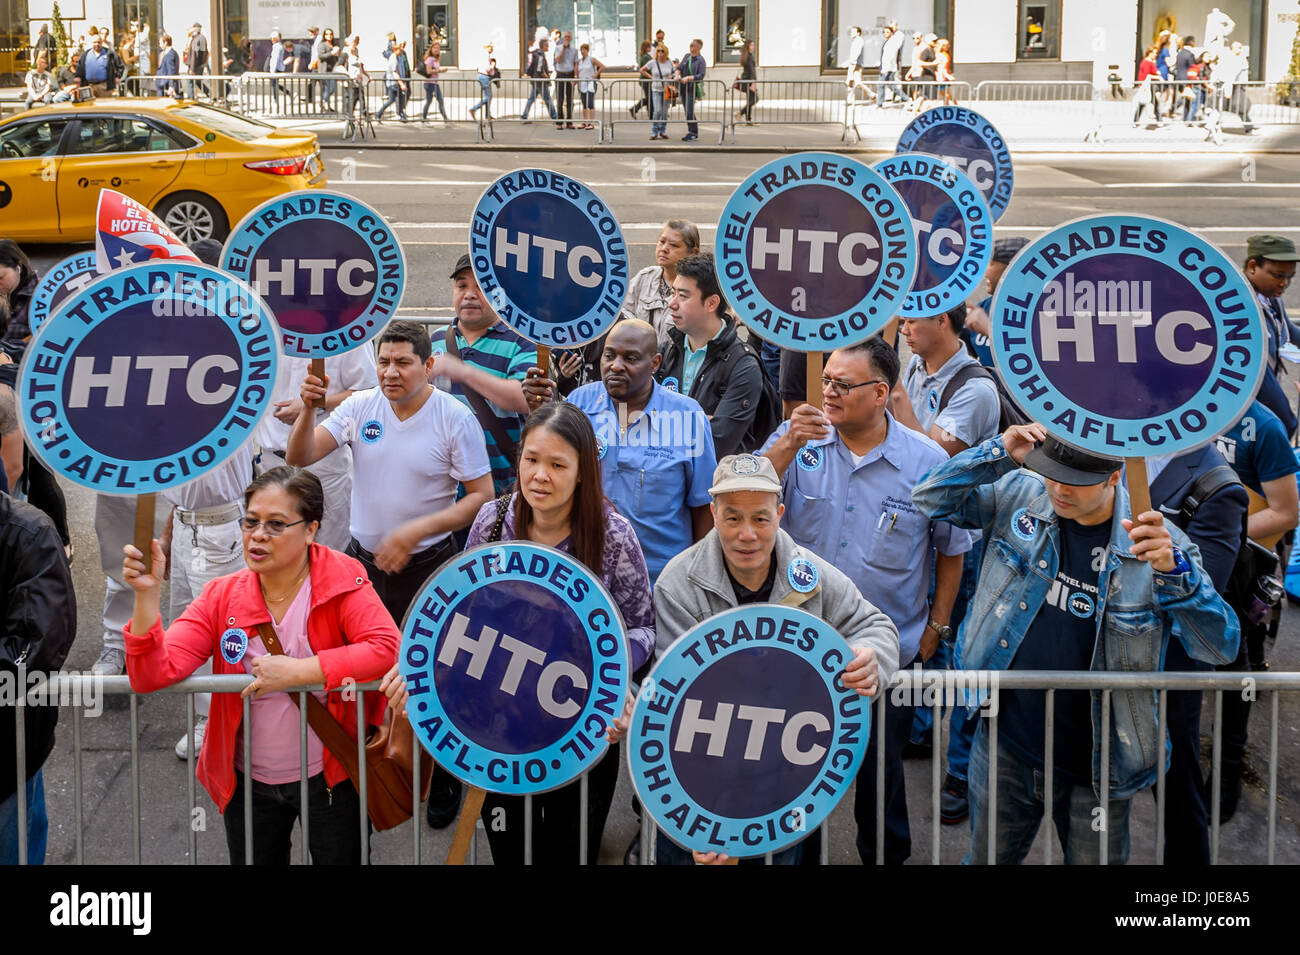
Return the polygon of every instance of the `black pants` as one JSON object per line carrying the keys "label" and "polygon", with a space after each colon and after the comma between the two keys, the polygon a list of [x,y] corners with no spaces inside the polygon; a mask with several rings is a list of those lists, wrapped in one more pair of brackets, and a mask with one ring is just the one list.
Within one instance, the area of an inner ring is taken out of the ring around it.
{"label": "black pants", "polygon": [[[532,796],[532,864],[537,865],[570,866],[579,864],[580,780],[576,780],[562,788]],[[524,797],[487,794],[483,806],[482,817],[495,865],[522,865],[524,860]],[[602,835],[623,762],[620,744],[610,746],[604,757],[588,774],[587,864],[595,865],[598,860]]]}
{"label": "black pants", "polygon": [[[308,779],[309,819],[309,848],[313,865],[357,865],[361,864],[359,798],[350,780],[345,779],[330,789],[326,787],[324,774],[320,773]],[[253,780],[252,789],[253,865],[289,865],[293,826],[300,816],[300,783],[268,784]],[[232,865],[245,865],[244,793],[245,775],[236,769],[236,785],[233,796],[224,814],[227,843]]]}
{"label": "black pants", "polygon": [[67,520],[66,503],[64,495],[53,475],[34,455],[26,454],[24,458],[24,474],[27,487],[27,501],[50,517],[65,547],[71,542]]}
{"label": "black pants", "polygon": [[440,565],[454,556],[459,550],[451,536],[421,552],[412,555],[405,568],[391,575],[378,569],[374,562],[374,555],[360,546],[355,539],[349,541],[346,553],[362,562],[378,596],[399,629],[411,604],[418,595],[428,579]]}
{"label": "black pants", "polygon": [[573,104],[576,73],[564,73],[556,72],[556,78],[557,118],[567,121],[573,121]]}
{"label": "black pants", "polygon": [[[1239,690],[1223,692],[1221,750],[1222,774],[1225,784],[1233,776],[1240,777],[1248,735],[1248,726],[1251,704]],[[1237,615],[1241,630],[1241,641],[1238,655],[1234,662],[1218,668],[1223,671],[1250,672],[1262,672],[1267,670],[1265,647],[1269,623],[1255,624],[1238,611]]]}
{"label": "black pants", "polygon": [[[1200,764],[1200,718],[1203,694],[1199,691],[1169,691],[1167,699],[1167,720],[1172,749],[1166,780],[1164,823],[1166,836],[1163,862],[1167,865],[1210,865],[1208,814],[1204,777]],[[1171,672],[1193,672],[1209,668],[1190,659],[1179,641],[1170,641],[1164,669]],[[1151,787],[1153,798],[1157,790]]]}
{"label": "black pants", "polygon": [[[885,718],[885,823],[884,856],[886,865],[902,864],[910,855],[911,847],[902,751],[909,736],[916,709],[911,704],[896,705],[891,701],[892,692],[886,691]],[[878,732],[874,710],[867,753],[857,778],[854,806],[854,813],[857,826],[857,849],[864,865],[873,865],[876,861],[876,844]],[[869,702],[862,697],[863,706]]]}

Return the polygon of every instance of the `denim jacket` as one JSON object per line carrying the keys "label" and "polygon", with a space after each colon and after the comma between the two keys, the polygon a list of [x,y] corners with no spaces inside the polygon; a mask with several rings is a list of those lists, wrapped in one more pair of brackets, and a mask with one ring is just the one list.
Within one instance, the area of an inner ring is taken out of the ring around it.
{"label": "denim jacket", "polygon": [[[967,669],[1007,670],[1058,572],[1058,522],[1040,475],[1018,468],[997,436],[933,468],[913,491],[914,504],[931,518],[971,529],[984,529],[986,545],[978,586],[966,615],[959,648],[960,665]],[[1123,482],[1116,489],[1111,539],[1098,583],[1097,634],[1090,669],[1094,671],[1161,671],[1170,637],[1178,638],[1192,658],[1215,664],[1230,663],[1238,653],[1239,625],[1234,613],[1224,604],[1201,568],[1199,551],[1176,526],[1165,525],[1192,567],[1184,574],[1162,574],[1129,554],[1130,540],[1120,521],[1131,511]],[[1153,691],[1111,692],[1110,798],[1124,798],[1154,783],[1157,761],[1157,694]],[[1101,691],[1092,692],[1094,789],[1100,789]]]}

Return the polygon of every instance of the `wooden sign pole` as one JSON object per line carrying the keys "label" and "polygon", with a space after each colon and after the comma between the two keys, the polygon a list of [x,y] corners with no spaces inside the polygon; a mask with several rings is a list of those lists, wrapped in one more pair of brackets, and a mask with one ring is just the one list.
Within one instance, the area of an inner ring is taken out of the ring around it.
{"label": "wooden sign pole", "polygon": [[821,380],[824,372],[824,355],[822,351],[807,352],[806,363],[807,361],[806,395],[808,404],[821,410],[823,401]]}
{"label": "wooden sign pole", "polygon": [[465,865],[470,845],[486,794],[485,790],[470,785],[462,807],[454,837],[446,861],[446,865]]}
{"label": "wooden sign pole", "polygon": [[1127,484],[1130,500],[1131,519],[1138,524],[1138,515],[1151,510],[1151,503],[1148,476],[1144,457],[1129,457],[1124,460]]}
{"label": "wooden sign pole", "polygon": [[900,320],[897,317],[890,319],[881,332],[883,340],[892,347],[896,347]]}
{"label": "wooden sign pole", "polygon": [[542,371],[544,377],[548,378],[552,378],[550,367],[550,354],[551,350],[549,346],[539,344],[537,347],[537,365]]}
{"label": "wooden sign pole", "polygon": [[156,493],[147,493],[137,496],[134,526],[134,545],[141,553],[146,575],[152,573],[152,546],[156,500]]}
{"label": "wooden sign pole", "polygon": [[[325,381],[325,359],[321,358],[312,358],[310,362],[310,367],[309,371],[310,375],[323,382]],[[320,401],[311,403],[313,408],[318,408],[323,410],[325,406],[325,402],[322,398]]]}

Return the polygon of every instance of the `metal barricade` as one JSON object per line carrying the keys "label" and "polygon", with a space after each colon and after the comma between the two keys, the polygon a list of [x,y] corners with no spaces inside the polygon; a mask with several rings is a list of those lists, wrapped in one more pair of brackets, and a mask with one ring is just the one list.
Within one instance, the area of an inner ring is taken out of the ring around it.
{"label": "metal barricade", "polygon": [[[473,100],[464,104],[464,119],[479,123],[478,138],[482,141],[494,141],[496,123],[517,124],[554,124],[567,130],[594,130],[596,143],[603,141],[606,116],[602,106],[605,81],[554,78],[539,80],[527,77],[497,79],[490,83],[491,97],[485,103],[485,91],[480,79],[461,81],[473,84]],[[585,94],[591,107],[583,107],[583,86],[588,84],[593,88]],[[469,116],[469,110],[476,106],[475,115]],[[591,116],[583,117],[584,110],[590,110]],[[573,142],[573,137],[566,137],[562,142]]]}
{"label": "metal barricade", "polygon": [[[658,122],[651,113],[655,99],[650,81],[627,78],[605,81],[600,110],[605,119],[604,129],[608,131],[608,142],[614,142],[617,126],[634,126],[644,130]],[[693,120],[687,117],[685,106],[686,95],[681,92],[685,83],[664,83],[679,91],[675,100],[665,100],[665,115],[662,122],[675,128],[684,123],[699,126],[718,126],[718,145],[723,144],[726,130],[732,121],[733,103],[729,86],[725,81],[707,79],[696,85],[705,95],[695,97],[692,103]]]}
{"label": "metal barricade", "polygon": [[1202,140],[1221,145],[1228,141],[1226,134],[1249,135],[1262,127],[1300,125],[1300,84],[1258,82],[1227,84],[1211,76],[1208,81],[1151,80],[1135,85],[1127,101],[1113,102],[1101,99],[1099,124],[1111,131],[1108,135],[1117,135],[1120,130],[1141,129],[1137,135],[1156,143],[1174,140],[1179,131],[1196,130]]}
{"label": "metal barricade", "polygon": [[[1076,136],[1082,141],[1096,141],[1101,123],[1099,112],[1100,94],[1091,81],[987,80],[975,86],[973,108],[990,120],[1005,135],[1012,135],[1021,140],[1045,136],[1056,139],[1070,139]],[[1117,101],[1116,106],[1123,109],[1123,101]]]}
{"label": "metal barricade", "polygon": [[169,97],[207,102],[241,112],[246,112],[240,93],[244,75],[203,74],[199,75],[186,74],[161,76],[154,74],[137,74],[121,78],[118,85],[121,96],[148,98]]}
{"label": "metal barricade", "polygon": [[[1102,694],[1100,802],[1105,805],[1110,789],[1110,699],[1138,692],[1156,695],[1158,740],[1166,737],[1169,691],[1206,691],[1215,694],[1210,785],[1210,839],[1212,862],[1220,862],[1220,809],[1222,773],[1222,720],[1224,694],[1250,692],[1269,713],[1267,744],[1268,783],[1267,844],[1264,862],[1276,862],[1277,836],[1280,694],[1300,691],[1300,672],[1227,673],[1075,672],[1037,671],[924,671],[917,669],[897,673],[892,687],[874,701],[873,728],[877,736],[877,762],[862,767],[857,784],[875,783],[879,797],[885,792],[884,707],[889,693],[905,704],[930,706],[934,716],[933,753],[942,753],[942,714],[947,706],[964,703],[976,692],[995,703],[985,725],[989,779],[997,779],[998,745],[998,694],[1007,690],[1045,690],[1044,805],[1051,805],[1054,780],[1054,696],[1059,690],[1090,690]],[[127,677],[102,678],[83,674],[58,674],[42,680],[40,697],[28,700],[26,691],[14,696],[18,780],[26,779],[25,710],[32,705],[62,705],[72,716],[75,862],[84,864],[83,703],[109,695],[128,695],[129,735],[130,852],[133,863],[141,863],[142,799],[139,704],[146,695],[132,693]],[[190,678],[155,693],[188,695],[186,725],[192,740],[195,723],[193,696],[195,692],[236,693],[252,682],[249,676],[222,675]],[[344,686],[332,692],[355,693],[358,717],[362,862],[369,862],[363,715],[366,693],[377,692],[377,682]],[[198,863],[196,829],[190,824],[196,813],[195,747],[190,745],[186,768],[186,843],[190,864]],[[306,693],[320,687],[290,689],[299,695],[300,805],[308,805]],[[931,864],[940,863],[939,813],[940,789],[939,759],[932,757],[930,810]],[[1155,784],[1155,863],[1164,856],[1165,763],[1159,760]],[[28,861],[25,786],[16,787],[19,864]],[[411,861],[421,863],[421,810],[418,790],[412,799]],[[641,814],[641,863],[653,864],[656,831],[652,820]],[[251,788],[246,785],[244,805],[227,810],[244,814],[244,860],[252,861]],[[885,799],[878,797],[874,833],[876,863],[884,863]],[[587,783],[580,784],[579,864],[586,862]],[[996,846],[997,791],[986,795],[990,851]],[[246,759],[252,751],[251,700],[243,700],[242,732]],[[309,817],[301,816],[301,862],[309,862]],[[1050,822],[1043,840],[1043,863],[1055,862]],[[524,854],[531,862],[531,811],[525,811]],[[829,862],[830,828],[822,826],[820,861]],[[1106,863],[1107,836],[1104,826],[1099,835],[1098,858]],[[420,761],[431,757],[416,747],[415,775],[418,779]],[[20,668],[17,686],[29,687],[28,674]],[[471,847],[471,861],[477,860],[477,848]]]}

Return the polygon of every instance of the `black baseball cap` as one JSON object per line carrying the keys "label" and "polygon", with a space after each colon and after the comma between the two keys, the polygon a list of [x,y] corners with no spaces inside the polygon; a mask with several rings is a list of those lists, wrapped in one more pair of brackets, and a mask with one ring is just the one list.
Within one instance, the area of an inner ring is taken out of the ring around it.
{"label": "black baseball cap", "polygon": [[458,274],[463,271],[471,268],[471,259],[469,253],[463,253],[458,259],[454,269],[449,277],[455,279]]}
{"label": "black baseball cap", "polygon": [[1028,239],[1021,237],[1009,237],[1011,238],[998,239],[994,241],[992,253],[992,261],[1004,264],[1009,263],[1022,248],[1028,244]]}
{"label": "black baseball cap", "polygon": [[1121,459],[1095,455],[1080,450],[1049,435],[1043,443],[1029,452],[1024,459],[1024,466],[1048,479],[1071,486],[1091,486],[1103,483],[1124,465]]}

